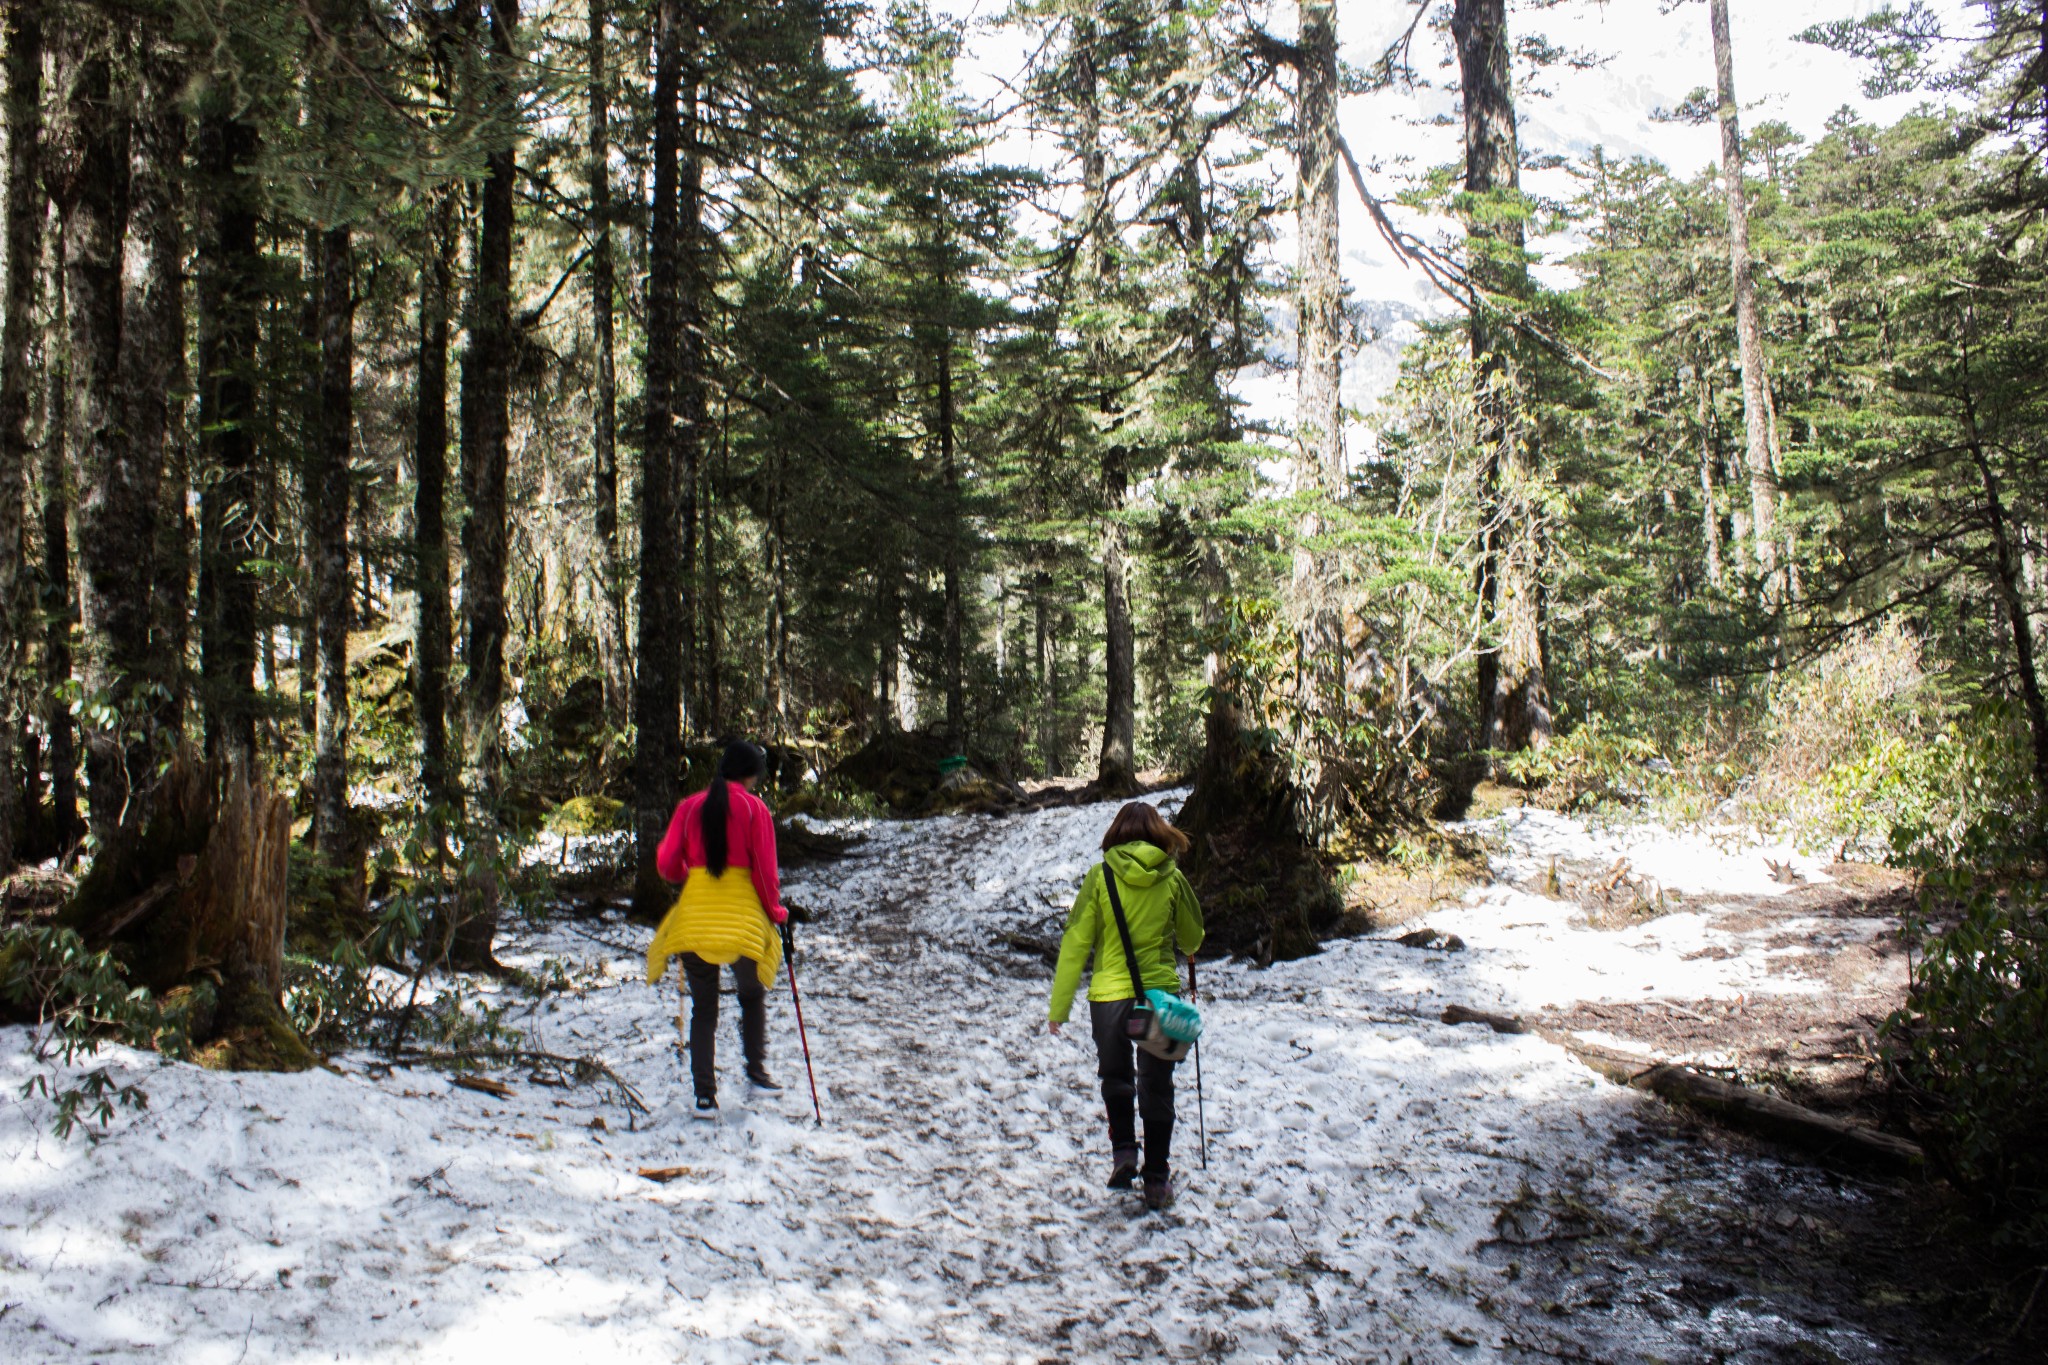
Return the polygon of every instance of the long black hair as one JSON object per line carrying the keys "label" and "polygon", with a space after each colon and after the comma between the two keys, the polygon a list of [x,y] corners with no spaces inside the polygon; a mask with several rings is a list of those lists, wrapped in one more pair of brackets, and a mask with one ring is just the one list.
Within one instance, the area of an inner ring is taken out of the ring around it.
{"label": "long black hair", "polygon": [[730,810],[729,783],[759,776],[765,771],[765,754],[759,747],[744,741],[736,741],[726,745],[700,813],[701,829],[708,869],[714,877],[723,875],[729,863],[728,819]]}

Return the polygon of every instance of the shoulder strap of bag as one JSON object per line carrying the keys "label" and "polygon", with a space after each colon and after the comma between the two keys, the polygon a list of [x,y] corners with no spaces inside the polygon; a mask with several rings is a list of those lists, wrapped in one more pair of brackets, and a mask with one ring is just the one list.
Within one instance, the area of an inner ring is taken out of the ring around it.
{"label": "shoulder strap of bag", "polygon": [[1118,890],[1118,879],[1105,860],[1103,866],[1105,886],[1126,958],[1127,970],[1132,980],[1134,998],[1140,1001],[1146,1000],[1146,990]]}

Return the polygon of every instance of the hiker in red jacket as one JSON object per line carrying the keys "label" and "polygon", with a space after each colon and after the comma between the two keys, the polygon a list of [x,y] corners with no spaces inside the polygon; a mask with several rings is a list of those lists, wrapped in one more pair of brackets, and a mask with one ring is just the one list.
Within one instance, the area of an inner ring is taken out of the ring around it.
{"label": "hiker in red jacket", "polygon": [[689,1046],[698,1117],[717,1116],[715,1053],[720,966],[730,964],[738,1005],[747,1079],[756,1090],[780,1090],[766,1069],[766,993],[782,960],[782,940],[776,929],[788,918],[780,898],[773,816],[753,790],[765,768],[765,754],[753,744],[738,741],[725,748],[711,787],[680,802],[655,859],[662,878],[683,884],[675,905],[663,920],[648,950],[648,981],[659,982],[670,956],[680,955],[690,1004]]}

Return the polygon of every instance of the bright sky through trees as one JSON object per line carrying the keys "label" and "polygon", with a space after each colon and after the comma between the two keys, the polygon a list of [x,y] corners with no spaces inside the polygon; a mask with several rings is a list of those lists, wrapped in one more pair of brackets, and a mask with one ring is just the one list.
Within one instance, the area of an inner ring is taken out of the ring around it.
{"label": "bright sky through trees", "polygon": [[[1554,8],[1517,7],[1517,22],[1562,48],[1603,59],[1585,70],[1558,64],[1537,83],[1546,97],[1521,101],[1519,112],[1528,157],[1582,158],[1600,144],[1612,161],[1645,155],[1683,176],[1716,161],[1716,130],[1654,117],[1714,78],[1705,4],[1690,2],[1666,14],[1664,0],[1567,0]],[[1844,55],[1796,39],[1812,24],[1881,10],[1886,0],[1732,0],[1731,19],[1745,123],[1781,120],[1811,142],[1844,104],[1873,121],[1890,122],[1925,97],[1917,94],[1870,100],[1862,94],[1863,66]],[[1415,38],[1418,86],[1344,97],[1339,114],[1346,142],[1368,170],[1374,192],[1393,197],[1396,174],[1458,160],[1457,86],[1443,37],[1425,32]],[[1419,271],[1403,265],[1373,230],[1347,187],[1341,211],[1345,280],[1353,301],[1442,317],[1453,309]],[[1015,109],[1017,75],[1030,56],[1019,31],[996,23],[1008,7],[993,0],[942,0],[933,8],[970,23],[970,34],[959,74],[965,93],[995,109]],[[1339,34],[1344,62],[1364,68],[1404,29],[1413,11],[1407,0],[1355,0],[1340,7]],[[1396,377],[1399,349],[1413,329],[1398,328],[1348,357],[1345,398],[1354,412],[1373,405]],[[1262,371],[1238,375],[1235,386],[1255,421],[1285,426],[1293,409],[1294,379],[1290,372]],[[1014,113],[1015,130],[997,144],[996,153],[1024,165],[1047,166],[1059,155],[1053,138],[1032,133]],[[1293,4],[1250,4],[1271,34],[1293,33]],[[1572,192],[1566,171],[1526,171],[1530,191],[1563,197]],[[1939,0],[1933,7],[1965,32],[1963,0]],[[1363,425],[1355,422],[1346,442],[1354,457],[1371,446]],[[1293,260],[1291,222],[1281,222],[1276,258]],[[1291,348],[1291,316],[1276,316],[1280,358]],[[1459,233],[1447,219],[1434,225],[1447,242]],[[1553,257],[1563,242],[1533,242]],[[1559,272],[1539,270],[1539,277],[1559,283]]]}

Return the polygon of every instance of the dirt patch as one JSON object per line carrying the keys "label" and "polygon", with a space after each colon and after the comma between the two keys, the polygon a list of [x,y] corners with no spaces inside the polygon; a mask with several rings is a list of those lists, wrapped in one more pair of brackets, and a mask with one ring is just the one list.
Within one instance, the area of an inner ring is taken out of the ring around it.
{"label": "dirt patch", "polygon": [[1567,1009],[1546,1011],[1532,1018],[1539,1027],[1580,1038],[1592,1033],[1636,1045],[1644,1068],[1658,1062],[1676,1063],[1741,1084],[1774,1090],[1797,1102],[1830,1112],[1855,1111],[1875,1123],[1883,1111],[1875,1061],[1877,1027],[1891,1003],[1874,993],[1863,997],[1758,995],[1729,1000],[1581,1002]]}
{"label": "dirt patch", "polygon": [[1408,862],[1359,863],[1349,866],[1343,888],[1343,903],[1347,918],[1356,921],[1362,932],[1375,932],[1418,922],[1440,907],[1461,904],[1470,890],[1488,883],[1489,872],[1485,849],[1480,841],[1468,835],[1437,833],[1423,858]]}
{"label": "dirt patch", "polygon": [[[1019,813],[1092,804],[1109,799],[1091,777],[1029,778],[1016,784],[1023,795],[1020,801],[998,813]],[[1185,775],[1156,770],[1143,770],[1136,777],[1136,787],[1128,799],[1143,799],[1159,792],[1185,785],[1191,780]]]}
{"label": "dirt patch", "polygon": [[1901,922],[1914,907],[1917,891],[1913,878],[1907,873],[1874,865],[1838,862],[1825,869],[1830,880],[1800,882],[1781,895],[1752,897],[1702,897],[1692,908],[1705,904],[1715,914],[1716,926],[1734,934],[1768,929],[1789,919],[1804,917],[1833,921],[1884,919]]}

